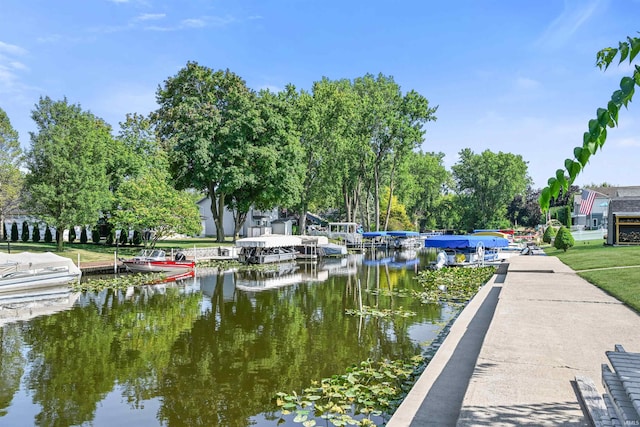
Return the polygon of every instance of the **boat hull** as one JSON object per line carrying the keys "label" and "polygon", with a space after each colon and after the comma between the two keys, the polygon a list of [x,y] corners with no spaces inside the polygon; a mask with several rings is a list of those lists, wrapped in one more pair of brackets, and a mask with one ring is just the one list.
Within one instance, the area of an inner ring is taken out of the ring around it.
{"label": "boat hull", "polygon": [[122,262],[127,270],[133,273],[165,273],[173,275],[187,272],[195,268],[195,262],[191,261],[160,261],[138,260],[123,260]]}

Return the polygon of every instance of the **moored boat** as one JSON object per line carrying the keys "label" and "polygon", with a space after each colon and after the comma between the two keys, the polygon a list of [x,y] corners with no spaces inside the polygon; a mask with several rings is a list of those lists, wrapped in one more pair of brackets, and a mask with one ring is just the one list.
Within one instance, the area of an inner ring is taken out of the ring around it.
{"label": "moored boat", "polygon": [[164,250],[157,249],[147,250],[142,250],[138,255],[128,259],[119,259],[128,271],[135,273],[149,273],[153,272],[162,273],[173,275],[189,271],[195,268],[195,262],[187,260],[177,254],[176,259],[168,259]]}
{"label": "moored boat", "polygon": [[42,253],[38,253],[23,252],[16,254],[0,254],[0,293],[12,292],[20,290],[66,284],[80,279],[81,275],[81,270],[70,259],[56,255],[50,252]]}

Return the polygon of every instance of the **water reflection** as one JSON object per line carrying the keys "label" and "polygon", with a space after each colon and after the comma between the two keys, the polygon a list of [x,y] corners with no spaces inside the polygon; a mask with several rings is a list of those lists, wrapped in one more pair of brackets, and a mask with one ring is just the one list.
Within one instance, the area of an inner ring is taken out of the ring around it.
{"label": "water reflection", "polygon": [[[80,295],[72,309],[4,325],[0,331],[0,424],[50,426],[130,424],[140,426],[223,426],[274,425],[276,417],[272,399],[276,391],[300,390],[316,380],[342,372],[348,367],[365,359],[407,358],[423,351],[422,342],[434,337],[451,314],[447,307],[421,305],[413,299],[399,296],[394,290],[415,288],[414,274],[426,263],[426,254],[388,254],[368,253],[314,263],[283,264],[272,272],[224,272],[198,271],[198,277],[191,281]],[[364,305],[382,309],[402,306],[419,314],[409,318],[382,318],[347,316],[345,310],[357,307],[361,298]]]}

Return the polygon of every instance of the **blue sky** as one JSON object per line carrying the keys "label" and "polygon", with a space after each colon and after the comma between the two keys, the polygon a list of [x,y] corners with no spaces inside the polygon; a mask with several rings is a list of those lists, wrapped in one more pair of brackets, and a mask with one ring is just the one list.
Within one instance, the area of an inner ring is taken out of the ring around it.
{"label": "blue sky", "polygon": [[[640,31],[640,0],[546,0],[530,1],[486,0],[416,1],[255,0],[213,1],[105,0],[61,1],[39,0],[4,0],[0,8],[0,108],[5,110],[25,149],[30,146],[29,131],[35,130],[30,115],[40,96],[69,100],[109,122],[117,131],[127,112],[147,113],[155,109],[155,90],[190,60],[214,69],[228,69],[243,77],[250,88],[280,90],[290,82],[300,89],[309,89],[313,82],[325,76],[331,79],[356,78],[368,73],[393,76],[404,92],[415,89],[437,107],[437,121],[428,124],[423,151],[444,152],[447,168],[457,161],[460,149],[503,151],[523,155],[536,188],[542,187],[582,141],[582,135],[599,107],[604,107],[623,76],[632,74],[630,65],[615,66],[604,72],[595,67],[596,52]],[[575,183],[582,185],[606,182],[616,185],[639,185],[640,107],[632,105],[620,114],[620,127],[610,131],[604,150],[596,155]]]}

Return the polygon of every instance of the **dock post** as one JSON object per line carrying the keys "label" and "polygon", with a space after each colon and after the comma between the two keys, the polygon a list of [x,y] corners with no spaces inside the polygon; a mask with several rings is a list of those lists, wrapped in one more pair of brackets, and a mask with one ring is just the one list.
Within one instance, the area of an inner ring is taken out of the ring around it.
{"label": "dock post", "polygon": [[114,274],[117,274],[117,251],[115,251],[114,254]]}

